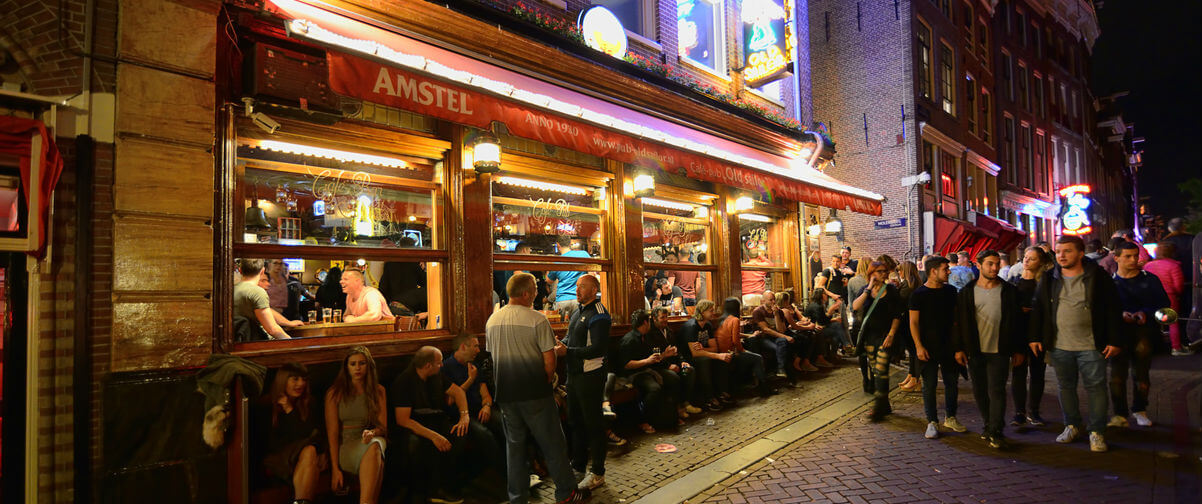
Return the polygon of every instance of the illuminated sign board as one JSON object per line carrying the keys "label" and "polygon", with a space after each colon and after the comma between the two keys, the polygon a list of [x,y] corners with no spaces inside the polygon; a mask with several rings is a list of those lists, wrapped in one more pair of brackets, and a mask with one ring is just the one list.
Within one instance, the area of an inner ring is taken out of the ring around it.
{"label": "illuminated sign board", "polygon": [[745,65],[742,72],[745,83],[749,87],[755,88],[779,78],[789,67],[793,51],[794,40],[792,11],[793,5],[792,0],[744,0],[741,5],[740,17],[743,24],[743,52],[745,59]]}
{"label": "illuminated sign board", "polygon": [[1063,235],[1081,236],[1092,232],[1091,224],[1090,209],[1092,202],[1089,196],[1091,189],[1090,185],[1079,184],[1063,188],[1059,191],[1062,201],[1060,216],[1062,231]]}
{"label": "illuminated sign board", "polygon": [[627,51],[627,37],[626,32],[620,21],[613,12],[602,6],[594,6],[581,12],[578,21],[586,46],[618,58],[623,58]]}

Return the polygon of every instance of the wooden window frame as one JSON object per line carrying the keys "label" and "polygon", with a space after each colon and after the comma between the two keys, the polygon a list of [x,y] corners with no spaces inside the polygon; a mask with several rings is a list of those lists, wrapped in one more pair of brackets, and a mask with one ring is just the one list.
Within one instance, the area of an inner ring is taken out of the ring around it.
{"label": "wooden window frame", "polygon": [[[447,290],[440,287],[430,295],[437,299],[444,319],[441,328],[395,331],[390,324],[384,332],[356,326],[342,328],[334,335],[291,339],[244,342],[235,341],[232,327],[234,274],[234,258],[247,257],[271,259],[297,257],[338,260],[353,257],[373,261],[441,263],[441,285],[451,285],[450,256],[445,240],[430,249],[397,249],[366,247],[329,247],[306,245],[253,244],[236,242],[234,233],[241,233],[242,195],[236,176],[238,169],[237,145],[240,139],[276,139],[317,146],[342,146],[345,150],[379,152],[404,159],[420,158],[435,163],[444,162],[440,180],[427,181],[399,178],[389,180],[406,186],[433,189],[436,214],[432,220],[435,229],[446,229],[451,196],[446,188],[450,180],[450,171],[459,165],[452,158],[454,151],[452,142],[439,136],[355,120],[343,120],[333,125],[321,125],[288,118],[275,118],[283,125],[278,132],[270,135],[258,129],[246,118],[235,114],[235,106],[226,106],[218,125],[219,134],[217,200],[221,213],[214,227],[215,268],[214,273],[214,350],[269,363],[296,360],[299,351],[320,359],[335,358],[349,346],[367,344],[400,348],[414,345],[414,341],[448,337],[451,333]],[[266,168],[288,171],[285,163],[248,161]]]}
{"label": "wooden window frame", "polygon": [[940,106],[943,111],[954,117],[957,115],[956,110],[957,105],[956,88],[957,90],[955,51],[953,47],[945,41],[941,40],[940,51]]}
{"label": "wooden window frame", "polygon": [[[930,27],[922,18],[917,18],[921,29],[916,32],[916,38],[919,42],[918,47],[919,52],[918,54],[920,75],[919,88],[919,96],[934,101],[935,96],[934,79],[934,70],[933,33]],[[925,33],[925,41],[923,36]]]}

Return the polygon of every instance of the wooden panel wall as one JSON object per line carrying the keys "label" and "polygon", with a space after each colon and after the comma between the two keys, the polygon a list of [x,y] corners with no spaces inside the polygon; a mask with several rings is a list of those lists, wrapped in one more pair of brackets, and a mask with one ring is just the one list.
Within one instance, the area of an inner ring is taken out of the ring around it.
{"label": "wooden panel wall", "polygon": [[114,242],[112,372],[188,367],[204,364],[212,348],[213,210],[215,96],[214,84],[217,2],[165,2],[142,0],[122,0],[120,24],[120,63],[118,69],[113,238]]}

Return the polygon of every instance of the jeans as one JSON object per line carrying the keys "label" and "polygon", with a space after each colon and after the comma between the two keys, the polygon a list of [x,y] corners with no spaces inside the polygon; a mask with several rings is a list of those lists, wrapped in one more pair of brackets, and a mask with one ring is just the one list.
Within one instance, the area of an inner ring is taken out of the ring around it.
{"label": "jeans", "polygon": [[[1120,354],[1111,358],[1110,390],[1111,398],[1114,404],[1114,415],[1126,416],[1131,412],[1146,412],[1148,404],[1148,393],[1150,386],[1150,366],[1154,337],[1158,336],[1151,321],[1143,325],[1123,323],[1123,331],[1129,344],[1123,346]],[[1129,411],[1127,399],[1127,376],[1134,371],[1134,398]]]}
{"label": "jeans", "polygon": [[1086,427],[1089,432],[1104,433],[1107,420],[1108,400],[1106,381],[1106,363],[1100,352],[1094,349],[1082,351],[1071,351],[1052,349],[1049,354],[1057,376],[1060,402],[1064,415],[1064,424],[1082,426],[1082,419],[1077,391],[1078,373],[1086,391],[1088,403],[1089,422]]}
{"label": "jeans", "polygon": [[505,455],[505,437],[500,415],[494,411],[487,423],[479,421],[478,417],[474,416],[470,420],[467,438],[471,446],[468,451],[475,455],[467,466],[474,466],[467,479],[471,479],[478,475],[489,466],[495,467],[499,474],[507,474]]}
{"label": "jeans", "polygon": [[422,418],[417,420],[425,427],[441,435],[451,443],[451,449],[446,452],[439,451],[432,441],[412,432],[406,431],[409,441],[408,445],[415,448],[417,458],[427,462],[419,465],[417,487],[428,490],[433,488],[425,485],[432,484],[436,487],[446,490],[455,490],[462,486],[464,482],[457,463],[465,449],[468,439],[464,436],[450,434],[451,425],[449,421]]}
{"label": "jeans", "polygon": [[572,445],[571,454],[573,467],[583,471],[591,453],[592,464],[591,471],[594,475],[603,476],[605,472],[605,462],[607,446],[601,404],[607,373],[603,368],[581,374],[570,374],[566,385],[569,418],[572,425]]}
{"label": "jeans", "polygon": [[784,338],[774,338],[766,337],[764,343],[775,352],[777,366],[776,370],[781,373],[785,372],[788,368],[787,364],[790,353],[789,348],[791,343]]}
{"label": "jeans", "polygon": [[549,395],[539,399],[498,403],[506,438],[507,468],[507,492],[510,504],[526,504],[529,500],[529,457],[527,451],[528,436],[532,436],[543,453],[550,474],[556,486],[555,493],[556,500],[566,499],[575,489],[577,484],[568,461],[567,447],[557,406],[553,398]]}
{"label": "jeans", "polygon": [[554,302],[554,309],[562,316],[561,320],[568,323],[571,316],[579,306],[578,300],[573,299]]}
{"label": "jeans", "polygon": [[955,417],[958,409],[958,365],[951,356],[939,356],[931,354],[931,359],[921,363],[920,369],[922,380],[922,390],[925,414],[928,422],[938,422],[937,409],[937,395],[938,379],[941,370],[944,384],[945,413],[946,417]]}
{"label": "jeans", "polygon": [[1001,437],[1003,429],[1006,406],[1006,380],[1010,365],[1010,355],[999,353],[982,353],[977,356],[970,358],[968,368],[972,385],[974,398],[981,412],[985,425],[984,434],[993,437]]}
{"label": "jeans", "polygon": [[690,403],[697,406],[704,405],[716,396],[714,380],[714,370],[717,369],[714,365],[715,360],[706,357],[694,356],[691,362],[693,382],[691,389],[686,396]]}
{"label": "jeans", "polygon": [[642,399],[644,418],[645,422],[659,426],[675,426],[676,402],[680,394],[681,381],[678,373],[665,369],[643,369],[629,377]]}
{"label": "jeans", "polygon": [[1044,356],[1036,356],[1028,346],[1025,350],[1025,357],[1023,363],[1012,369],[1011,388],[1016,416],[1029,414],[1034,417],[1038,417],[1045,386],[1045,378],[1047,363]]}
{"label": "jeans", "polygon": [[763,356],[756,353],[748,351],[744,351],[733,355],[730,364],[729,362],[731,372],[744,376],[749,374],[753,376],[761,387],[766,387],[766,374]]}

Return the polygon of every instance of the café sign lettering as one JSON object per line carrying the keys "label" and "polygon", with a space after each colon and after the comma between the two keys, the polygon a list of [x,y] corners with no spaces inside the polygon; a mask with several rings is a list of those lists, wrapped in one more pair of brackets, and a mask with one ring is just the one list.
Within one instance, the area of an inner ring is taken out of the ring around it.
{"label": "caf\u00e9 sign lettering", "polygon": [[744,81],[748,87],[759,87],[780,77],[789,67],[793,50],[792,15],[792,0],[744,0],[741,5],[740,18],[743,24],[743,52],[745,56],[745,66],[742,71]]}

